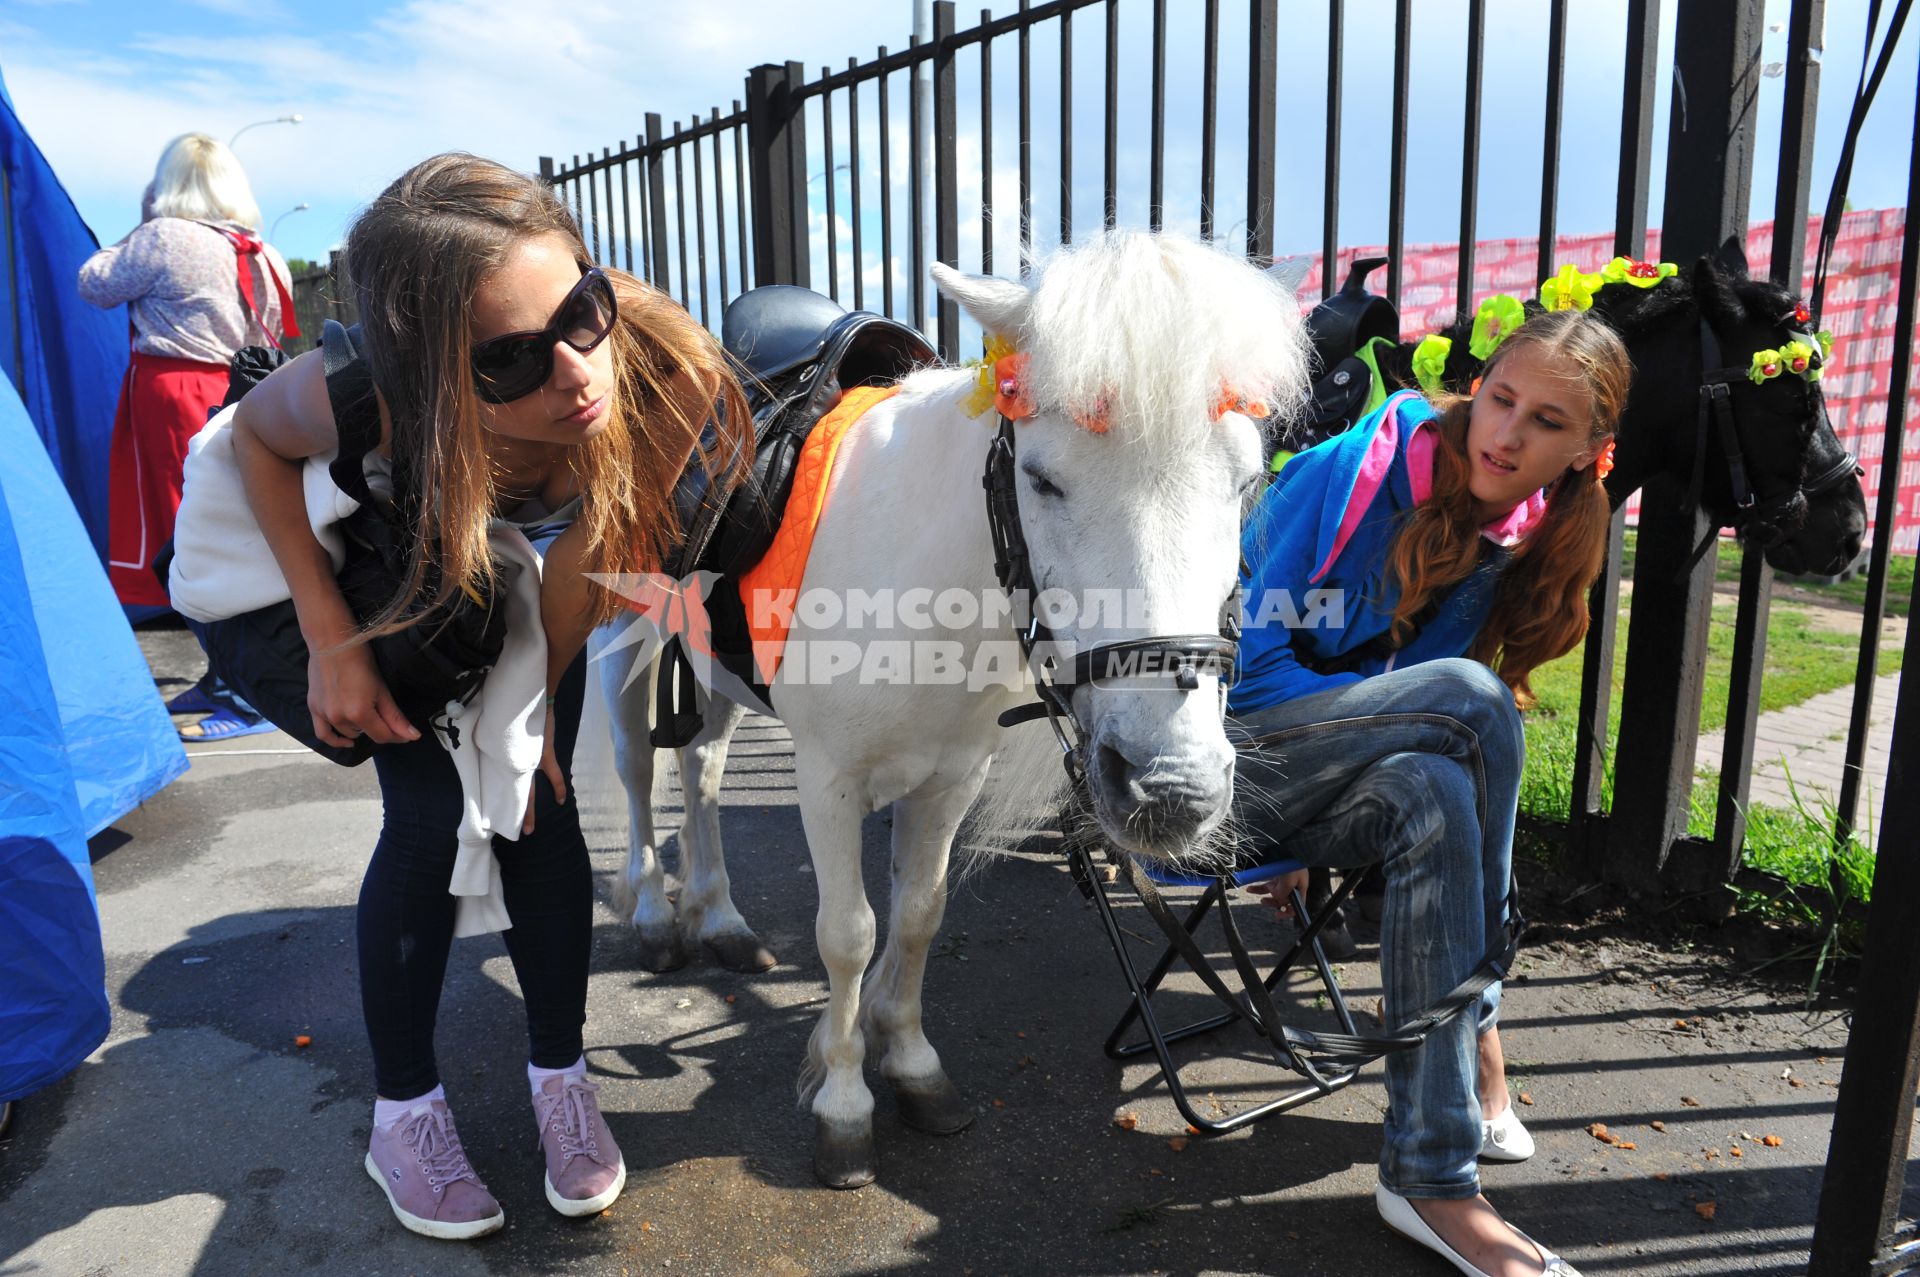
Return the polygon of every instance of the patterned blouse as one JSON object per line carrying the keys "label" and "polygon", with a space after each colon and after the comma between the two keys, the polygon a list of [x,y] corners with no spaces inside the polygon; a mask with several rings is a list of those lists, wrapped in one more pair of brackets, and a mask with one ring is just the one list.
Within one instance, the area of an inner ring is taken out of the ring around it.
{"label": "patterned blouse", "polygon": [[[83,299],[102,308],[128,303],[135,331],[133,350],[148,354],[227,365],[238,347],[269,344],[239,292],[235,248],[220,231],[199,222],[178,218],[155,218],[139,226],[118,244],[97,251],[82,265],[77,282]],[[261,255],[247,258],[253,278],[254,302],[276,339],[281,333],[279,290],[262,273],[267,261],[283,283],[290,279],[285,260],[269,245]]]}

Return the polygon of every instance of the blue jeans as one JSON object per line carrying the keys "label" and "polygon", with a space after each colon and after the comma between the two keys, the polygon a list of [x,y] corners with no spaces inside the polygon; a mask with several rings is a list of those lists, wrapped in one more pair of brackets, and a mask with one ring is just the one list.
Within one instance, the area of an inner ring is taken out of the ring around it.
{"label": "blue jeans", "polygon": [[[1388,1026],[1414,1019],[1468,977],[1502,933],[1525,739],[1511,693],[1484,665],[1450,658],[1407,667],[1244,715],[1231,724],[1262,745],[1243,748],[1237,766],[1236,807],[1255,854],[1341,869],[1381,862],[1387,883],[1381,938],[1381,961]],[[1493,1025],[1498,1005],[1498,984],[1484,995],[1477,1017],[1463,1013],[1435,1029],[1420,1047],[1386,1056],[1387,1100],[1380,1182],[1402,1197],[1466,1199],[1478,1193],[1477,1157],[1482,1141],[1476,1079],[1478,1034]]]}

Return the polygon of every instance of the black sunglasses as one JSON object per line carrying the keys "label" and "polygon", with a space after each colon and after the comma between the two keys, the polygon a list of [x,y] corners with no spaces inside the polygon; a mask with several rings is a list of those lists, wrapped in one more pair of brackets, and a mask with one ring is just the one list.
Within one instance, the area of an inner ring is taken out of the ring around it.
{"label": "black sunglasses", "polygon": [[526,396],[543,385],[552,373],[555,344],[562,342],[583,355],[592,351],[611,333],[618,312],[611,282],[599,267],[589,267],[560,304],[548,326],[541,330],[508,334],[477,343],[470,354],[477,390],[482,400],[499,405]]}

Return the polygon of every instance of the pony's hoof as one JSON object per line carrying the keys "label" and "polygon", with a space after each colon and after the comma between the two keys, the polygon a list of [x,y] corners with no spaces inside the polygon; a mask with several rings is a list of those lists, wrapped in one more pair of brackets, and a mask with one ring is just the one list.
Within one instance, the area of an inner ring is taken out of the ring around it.
{"label": "pony's hoof", "polygon": [[669,927],[664,934],[639,933],[637,944],[637,961],[643,969],[656,974],[676,970],[686,965],[688,960],[686,949],[675,929]]}
{"label": "pony's hoof", "polygon": [[918,1131],[936,1135],[952,1135],[964,1130],[974,1122],[976,1116],[947,1075],[941,1074],[930,1083],[912,1086],[902,1083],[893,1083],[893,1090],[899,1115],[905,1124]]}
{"label": "pony's hoof", "polygon": [[756,935],[750,931],[742,934],[724,934],[702,940],[703,947],[726,969],[737,972],[754,973],[770,969],[777,964],[777,958],[764,946]]}
{"label": "pony's hoof", "polygon": [[835,1189],[855,1189],[874,1182],[876,1161],[871,1123],[847,1124],[816,1117],[814,1164],[816,1176],[822,1184]]}

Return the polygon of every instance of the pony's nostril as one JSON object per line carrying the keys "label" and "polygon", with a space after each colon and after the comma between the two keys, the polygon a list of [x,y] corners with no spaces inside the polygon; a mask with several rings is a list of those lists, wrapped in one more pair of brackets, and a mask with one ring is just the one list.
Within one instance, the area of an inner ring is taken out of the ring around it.
{"label": "pony's nostril", "polygon": [[1123,793],[1134,803],[1144,803],[1147,797],[1140,782],[1139,769],[1119,750],[1111,745],[1102,744],[1098,752],[1100,773],[1111,792]]}

